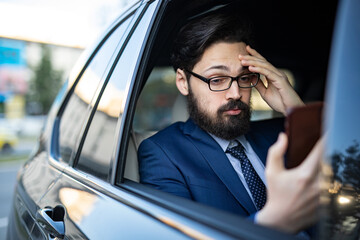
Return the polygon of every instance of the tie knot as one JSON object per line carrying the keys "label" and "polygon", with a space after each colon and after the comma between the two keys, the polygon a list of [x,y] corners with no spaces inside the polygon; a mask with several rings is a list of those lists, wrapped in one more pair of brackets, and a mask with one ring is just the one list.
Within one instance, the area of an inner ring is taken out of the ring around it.
{"label": "tie knot", "polygon": [[236,140],[235,141],[230,143],[226,150],[226,153],[243,152],[244,152],[244,148],[242,144]]}

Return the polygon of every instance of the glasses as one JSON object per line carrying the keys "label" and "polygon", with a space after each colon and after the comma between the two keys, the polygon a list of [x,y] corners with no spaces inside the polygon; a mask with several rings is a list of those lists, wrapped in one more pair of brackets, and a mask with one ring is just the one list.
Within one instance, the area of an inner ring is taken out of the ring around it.
{"label": "glasses", "polygon": [[232,84],[233,80],[237,82],[239,88],[251,88],[256,86],[260,78],[260,74],[258,73],[247,73],[236,77],[226,76],[219,76],[210,78],[206,78],[191,71],[184,69],[184,70],[192,75],[208,84],[210,90],[213,91],[224,91],[230,88]]}

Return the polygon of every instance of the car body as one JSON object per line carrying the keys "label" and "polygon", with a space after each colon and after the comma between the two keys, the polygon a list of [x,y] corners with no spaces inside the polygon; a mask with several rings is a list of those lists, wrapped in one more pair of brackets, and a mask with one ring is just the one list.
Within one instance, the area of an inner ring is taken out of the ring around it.
{"label": "car body", "polygon": [[[36,148],[19,172],[7,232],[8,239],[211,239],[292,239],[294,236],[255,224],[239,216],[184,199],[139,184],[136,152],[140,141],[174,121],[186,119],[186,113],[182,110],[183,100],[177,96],[169,60],[172,39],[180,26],[193,17],[217,9],[233,7],[239,10],[239,14],[247,14],[254,23],[258,50],[274,65],[286,70],[294,81],[295,89],[306,102],[326,100],[324,116],[328,142],[325,153],[323,185],[324,189],[322,215],[317,230],[321,239],[348,239],[359,238],[358,187],[359,175],[342,171],[349,164],[344,159],[356,159],[349,162],[357,167],[360,134],[356,127],[360,120],[360,112],[356,106],[360,99],[359,88],[360,36],[359,21],[360,4],[357,0],[325,2],[326,7],[317,2],[255,1],[223,1],[145,0],[135,3],[121,14],[95,44],[84,52],[54,102]],[[270,117],[276,114],[255,100],[254,105],[254,118]],[[344,209],[344,201],[339,206],[337,199],[342,196],[353,202]]]}

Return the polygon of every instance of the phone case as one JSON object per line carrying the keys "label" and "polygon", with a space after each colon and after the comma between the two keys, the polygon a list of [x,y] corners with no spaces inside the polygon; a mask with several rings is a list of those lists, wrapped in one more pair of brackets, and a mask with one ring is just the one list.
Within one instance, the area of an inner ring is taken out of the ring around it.
{"label": "phone case", "polygon": [[285,127],[286,133],[288,137],[288,149],[286,155],[286,160],[285,164],[287,168],[293,168],[301,164],[301,163],[307,156],[317,141],[320,137],[322,129],[322,116],[323,102],[317,102],[315,103],[311,103],[304,106],[294,108],[289,111],[285,123]]}

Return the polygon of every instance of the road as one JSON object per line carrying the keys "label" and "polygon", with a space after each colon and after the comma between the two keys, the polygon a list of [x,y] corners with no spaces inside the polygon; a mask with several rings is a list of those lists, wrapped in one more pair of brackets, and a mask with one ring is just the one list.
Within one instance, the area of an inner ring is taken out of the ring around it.
{"label": "road", "polygon": [[11,206],[13,191],[15,185],[17,172],[22,162],[18,161],[14,163],[1,163],[0,166],[0,240],[2,240],[6,239],[6,229],[8,222],[8,217]]}

